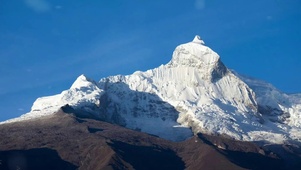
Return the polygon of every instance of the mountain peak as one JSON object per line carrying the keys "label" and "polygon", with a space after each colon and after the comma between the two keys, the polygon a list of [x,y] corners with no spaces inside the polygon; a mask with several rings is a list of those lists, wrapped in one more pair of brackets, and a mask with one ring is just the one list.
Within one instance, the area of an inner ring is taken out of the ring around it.
{"label": "mountain peak", "polygon": [[195,43],[204,45],[205,43],[204,42],[199,35],[196,35],[192,42]]}
{"label": "mountain peak", "polygon": [[[268,85],[257,80],[250,80],[237,75],[227,69],[222,62],[218,54],[204,44],[200,37],[196,36],[193,41],[177,46],[173,53],[171,61],[165,65],[143,72],[139,71],[127,76],[120,75],[103,78],[97,83],[83,75],[79,76],[70,88],[56,95],[38,98],[34,103],[30,112],[9,122],[31,119],[53,114],[63,106],[70,106],[77,116],[95,118],[136,130],[153,134],[166,139],[178,141],[186,139],[194,134],[200,133],[225,135],[238,140],[270,141],[274,143],[280,143],[291,139],[301,141],[300,130],[301,125],[300,118],[301,101],[300,97],[284,94]],[[70,107],[62,107],[66,110]]]}
{"label": "mountain peak", "polygon": [[91,85],[94,86],[97,84],[95,81],[87,77],[83,74],[79,76],[73,84],[72,83],[71,89],[76,89],[76,88],[80,89],[82,87],[90,87]]}
{"label": "mountain peak", "polygon": [[206,77],[203,78],[213,81],[217,79],[215,78],[220,78],[227,73],[227,69],[224,65],[220,60],[220,56],[210,48],[204,45],[204,41],[199,37],[201,36],[196,35],[193,41],[178,46],[173,53],[172,59],[168,64],[169,66],[174,67],[193,67],[197,69]]}

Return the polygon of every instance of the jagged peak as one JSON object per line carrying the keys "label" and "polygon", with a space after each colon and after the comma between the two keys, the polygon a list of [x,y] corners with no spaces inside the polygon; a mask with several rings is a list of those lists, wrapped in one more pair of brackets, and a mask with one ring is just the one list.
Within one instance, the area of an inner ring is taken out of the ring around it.
{"label": "jagged peak", "polygon": [[193,40],[192,42],[195,43],[203,45],[206,44],[204,42],[199,35],[196,35]]}
{"label": "jagged peak", "polygon": [[[126,126],[133,129],[138,129],[144,132],[150,133],[170,139],[174,139],[178,137],[190,136],[191,132],[186,130],[182,131],[180,127],[190,127],[194,133],[213,133],[230,136],[236,139],[277,141],[281,142],[287,139],[285,135],[300,141],[300,117],[301,99],[297,96],[292,98],[275,90],[271,90],[265,83],[260,83],[256,80],[241,80],[239,76],[234,74],[223,65],[218,54],[205,45],[199,36],[196,36],[193,41],[178,46],[175,50],[171,61],[167,64],[146,72],[136,72],[132,75],[124,76],[119,75],[101,79],[99,83],[88,78],[84,75],[80,75],[69,89],[57,95],[39,98],[35,102],[31,111],[23,116],[12,121],[27,120],[53,114],[62,106],[67,104],[80,113],[98,117],[100,119]],[[276,127],[279,125],[273,125],[273,121],[277,121],[290,128]],[[259,106],[264,109],[265,115],[259,115]],[[264,124],[261,118],[268,122]],[[287,134],[292,131],[292,135]]]}
{"label": "jagged peak", "polygon": [[219,61],[220,58],[219,55],[210,48],[204,45],[204,41],[199,37],[201,36],[196,35],[192,42],[190,42],[177,46],[173,54],[172,59],[169,64],[178,65],[183,65],[196,66],[201,67],[201,65],[211,65]]}
{"label": "jagged peak", "polygon": [[87,77],[83,74],[79,76],[72,85],[71,88],[72,89],[84,87],[88,87],[92,85],[96,85],[96,82],[93,80]]}
{"label": "jagged peak", "polygon": [[210,79],[208,80],[214,81],[218,79],[216,78],[220,78],[227,73],[227,69],[221,61],[219,55],[210,48],[204,45],[204,41],[197,35],[192,42],[190,42],[177,46],[174,52],[171,60],[167,65],[171,67],[176,67],[180,66],[185,67],[193,67],[197,69],[201,72],[203,73],[205,79]]}

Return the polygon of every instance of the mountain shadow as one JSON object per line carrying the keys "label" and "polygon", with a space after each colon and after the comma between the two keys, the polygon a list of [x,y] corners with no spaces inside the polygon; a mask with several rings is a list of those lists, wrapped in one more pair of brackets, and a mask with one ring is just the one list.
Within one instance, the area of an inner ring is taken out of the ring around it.
{"label": "mountain shadow", "polygon": [[16,150],[0,151],[0,169],[3,170],[42,170],[40,169],[47,170],[62,169],[69,170],[73,170],[78,168],[74,165],[60,158],[60,157],[56,151],[52,149],[46,148],[34,148],[36,149],[22,150]]}
{"label": "mountain shadow", "polygon": [[113,121],[118,124],[120,124],[120,120],[116,120],[116,117],[114,117],[116,113],[120,116],[130,114],[135,118],[143,116],[148,117],[166,119],[170,119],[176,121],[179,113],[173,106],[168,103],[164,101],[157,95],[153,93],[143,92],[135,90],[130,89],[129,85],[123,82],[116,82],[114,83],[110,82],[100,83],[100,84],[106,93],[101,97],[100,107],[105,115],[99,115],[102,116],[106,116],[105,120],[106,119]]}
{"label": "mountain shadow", "polygon": [[143,170],[155,170],[153,169],[160,170],[165,170],[169,169],[176,170],[181,170],[185,169],[185,164],[182,160],[173,150],[167,149],[157,146],[151,145],[153,146],[138,146],[118,141],[114,141],[110,143],[108,143],[117,154],[120,155],[123,160],[129,163],[133,166],[134,169]]}
{"label": "mountain shadow", "polygon": [[292,169],[300,170],[301,168],[301,145],[299,142],[295,142],[295,144],[268,144],[263,147],[266,149],[271,150],[275,153],[279,155],[280,155],[281,159],[285,162],[285,168],[287,169],[294,170]]}
{"label": "mountain shadow", "polygon": [[169,140],[176,141],[182,141],[193,135],[190,129],[178,126],[177,120],[179,116],[179,111],[173,106],[167,102],[163,101],[159,96],[153,93],[143,92],[136,90],[131,89],[128,84],[121,81],[119,82],[108,82],[101,82],[99,86],[105,91],[100,100],[99,110],[98,115],[100,120],[119,125],[138,131],[140,131],[155,135]]}
{"label": "mountain shadow", "polygon": [[241,167],[248,169],[260,170],[263,169],[273,169],[275,170],[280,169],[285,169],[285,166],[283,160],[269,157],[262,155],[258,153],[245,152],[237,151],[226,150],[221,152],[222,153],[232,162],[240,166]]}
{"label": "mountain shadow", "polygon": [[203,134],[199,133],[198,136],[202,141],[216,149],[220,153],[227,157],[228,160],[242,168],[258,170],[265,169],[273,169],[278,170],[287,169],[288,165],[284,161],[283,159],[279,158],[279,156],[268,150],[262,148],[251,142],[239,141],[234,140],[223,137],[213,136]]}

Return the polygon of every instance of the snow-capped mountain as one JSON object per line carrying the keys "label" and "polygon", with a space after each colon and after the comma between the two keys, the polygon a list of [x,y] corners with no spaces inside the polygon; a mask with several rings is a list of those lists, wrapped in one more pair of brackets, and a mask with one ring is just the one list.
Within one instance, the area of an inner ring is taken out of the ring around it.
{"label": "snow-capped mountain", "polygon": [[280,143],[290,140],[296,140],[301,141],[301,136],[299,132],[301,128],[301,94],[289,95],[281,92],[271,85],[262,81],[242,76],[226,67],[222,62],[218,54],[208,47],[200,37],[196,36],[193,41],[177,46],[174,52],[171,61],[166,64],[144,72],[138,71],[130,75],[120,75],[103,78],[98,82],[89,79],[82,75],[76,80],[69,90],[64,91],[60,94],[53,96],[40,98],[36,100],[30,112],[18,118],[7,121],[8,122],[30,119],[52,114],[63,106],[68,104],[79,113],[87,116],[91,115],[105,121],[121,125],[133,129],[156,135],[160,137],[176,141],[185,139],[200,132],[208,134],[223,135],[239,140],[254,141],[269,141],[275,143]]}

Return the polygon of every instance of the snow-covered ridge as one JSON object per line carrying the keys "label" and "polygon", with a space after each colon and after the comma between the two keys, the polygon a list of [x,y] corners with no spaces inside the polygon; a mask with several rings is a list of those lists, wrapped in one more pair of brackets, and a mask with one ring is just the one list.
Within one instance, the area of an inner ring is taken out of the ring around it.
{"label": "snow-covered ridge", "polygon": [[50,115],[56,112],[63,106],[67,104],[72,106],[76,109],[86,110],[90,111],[90,107],[99,105],[99,101],[103,93],[103,90],[99,89],[96,82],[87,78],[83,74],[77,78],[77,79],[72,85],[69,90],[66,90],[61,93],[56,95],[43,97],[39,98],[34,102],[30,112],[21,116],[17,118],[8,120],[0,123],[6,123],[31,119],[35,118],[39,118],[45,116]]}
{"label": "snow-covered ridge", "polygon": [[286,94],[277,89],[271,84],[265,82],[261,80],[257,80],[249,77],[240,75],[239,77],[251,87],[255,91],[256,95],[256,99],[259,104],[259,109],[262,114],[271,121],[275,121],[280,123],[284,123],[290,126],[295,127],[301,128],[301,94]]}
{"label": "snow-covered ridge", "polygon": [[56,95],[37,99],[33,105],[32,111],[12,121],[29,119],[51,114],[63,106],[67,104],[79,111],[94,115],[100,119],[127,127],[156,135],[171,140],[183,140],[194,134],[201,132],[210,134],[225,135],[238,140],[257,141],[269,141],[275,143],[279,143],[289,140],[301,140],[300,132],[301,128],[301,95],[288,95],[279,91],[271,85],[262,81],[241,76],[225,67],[218,54],[208,47],[200,37],[196,36],[193,41],[180,45],[175,49],[171,61],[166,64],[144,72],[139,71],[127,76],[119,75],[102,78],[98,83],[82,75],[74,82],[70,89]]}

